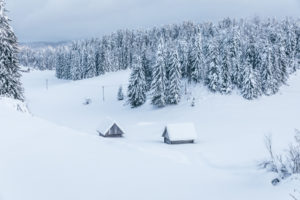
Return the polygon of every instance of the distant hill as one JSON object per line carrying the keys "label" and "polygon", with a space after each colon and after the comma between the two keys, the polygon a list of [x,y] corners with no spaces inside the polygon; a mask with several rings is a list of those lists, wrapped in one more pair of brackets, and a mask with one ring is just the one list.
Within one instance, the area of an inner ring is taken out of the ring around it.
{"label": "distant hill", "polygon": [[66,41],[54,42],[47,42],[41,41],[43,42],[32,42],[20,43],[21,46],[25,46],[29,47],[33,49],[47,47],[52,46],[50,47],[55,47],[66,44],[70,43],[70,41]]}

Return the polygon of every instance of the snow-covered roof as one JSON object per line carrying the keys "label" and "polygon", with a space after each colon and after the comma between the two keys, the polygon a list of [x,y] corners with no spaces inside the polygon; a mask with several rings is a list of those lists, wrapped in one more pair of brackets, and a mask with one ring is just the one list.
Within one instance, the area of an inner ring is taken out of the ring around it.
{"label": "snow-covered roof", "polygon": [[180,123],[178,124],[168,124],[166,127],[169,138],[172,141],[191,140],[196,140],[197,138],[197,133],[195,127],[193,123]]}
{"label": "snow-covered roof", "polygon": [[106,118],[102,120],[101,120],[97,128],[97,131],[101,133],[102,134],[106,134],[111,127],[115,124],[118,125],[119,128],[123,131],[123,130],[119,125],[119,124],[115,122],[115,121],[110,118]]}

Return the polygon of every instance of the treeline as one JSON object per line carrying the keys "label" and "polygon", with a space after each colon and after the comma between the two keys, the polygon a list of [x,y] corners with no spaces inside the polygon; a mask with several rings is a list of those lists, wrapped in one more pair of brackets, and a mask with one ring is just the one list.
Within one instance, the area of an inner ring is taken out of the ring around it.
{"label": "treeline", "polygon": [[20,46],[19,59],[21,65],[41,70],[52,70],[56,69],[57,59],[57,52],[58,48],[56,48],[49,46],[41,48],[33,48],[23,45],[25,46]]}
{"label": "treeline", "polygon": [[[243,19],[238,21],[227,18],[215,24],[211,23],[194,24],[190,22],[142,31],[135,31],[121,30],[108,36],[97,39],[73,42],[72,44],[49,50],[45,49],[32,52],[28,54],[29,50],[22,51],[20,55],[21,63],[43,69],[55,67],[57,78],[78,80],[98,76],[106,72],[134,68],[133,73],[140,73],[139,75],[132,74],[131,81],[135,78],[144,76],[145,81],[136,81],[140,83],[146,82],[142,87],[151,92],[152,103],[161,106],[170,103],[179,103],[181,94],[181,80],[185,79],[189,82],[205,84],[213,92],[219,92],[223,94],[229,94],[234,89],[238,89],[244,98],[249,99],[257,98],[262,95],[271,95],[276,93],[281,85],[285,84],[290,74],[296,71],[299,66],[300,54],[300,20],[291,19],[277,20],[273,19],[261,20],[257,18],[249,20]],[[131,100],[133,96],[138,99],[135,94],[129,91]],[[142,75],[138,70],[139,66],[142,70]],[[177,98],[170,98],[171,94]],[[132,106],[137,105],[133,102]],[[144,92],[141,96],[145,96]]]}

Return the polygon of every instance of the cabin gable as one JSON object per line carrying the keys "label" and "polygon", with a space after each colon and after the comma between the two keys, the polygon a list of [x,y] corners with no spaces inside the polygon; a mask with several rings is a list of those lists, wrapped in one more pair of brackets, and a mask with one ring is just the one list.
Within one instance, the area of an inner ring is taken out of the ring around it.
{"label": "cabin gable", "polygon": [[124,133],[115,122],[110,128],[105,135],[107,137],[122,137],[122,136]]}

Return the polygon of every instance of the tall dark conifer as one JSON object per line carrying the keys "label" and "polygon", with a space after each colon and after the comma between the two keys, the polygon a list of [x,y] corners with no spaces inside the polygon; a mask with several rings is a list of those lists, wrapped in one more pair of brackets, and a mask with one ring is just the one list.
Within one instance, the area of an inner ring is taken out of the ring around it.
{"label": "tall dark conifer", "polygon": [[130,78],[128,89],[128,99],[130,104],[132,108],[140,106],[146,102],[146,81],[144,71],[142,67],[141,61],[140,57],[135,57],[134,60],[134,64],[132,72]]}
{"label": "tall dark conifer", "polygon": [[158,107],[164,107],[166,104],[166,83],[167,85],[166,72],[165,59],[164,54],[165,48],[163,39],[160,39],[160,43],[159,43],[157,52],[156,57],[156,62],[154,66],[153,76],[152,87],[151,85],[152,91],[152,104]]}
{"label": "tall dark conifer", "polygon": [[9,21],[10,21],[6,15],[5,4],[4,0],[0,0],[0,95],[2,95],[20,100],[24,100],[23,94],[23,90],[20,81],[20,69],[18,65],[18,54],[17,39],[10,25],[9,26]]}
{"label": "tall dark conifer", "polygon": [[181,66],[178,58],[178,54],[176,50],[172,50],[169,55],[170,55],[170,58],[168,59],[169,63],[169,77],[168,86],[167,91],[168,89],[167,96],[167,102],[171,104],[177,104],[180,102],[181,96]]}

